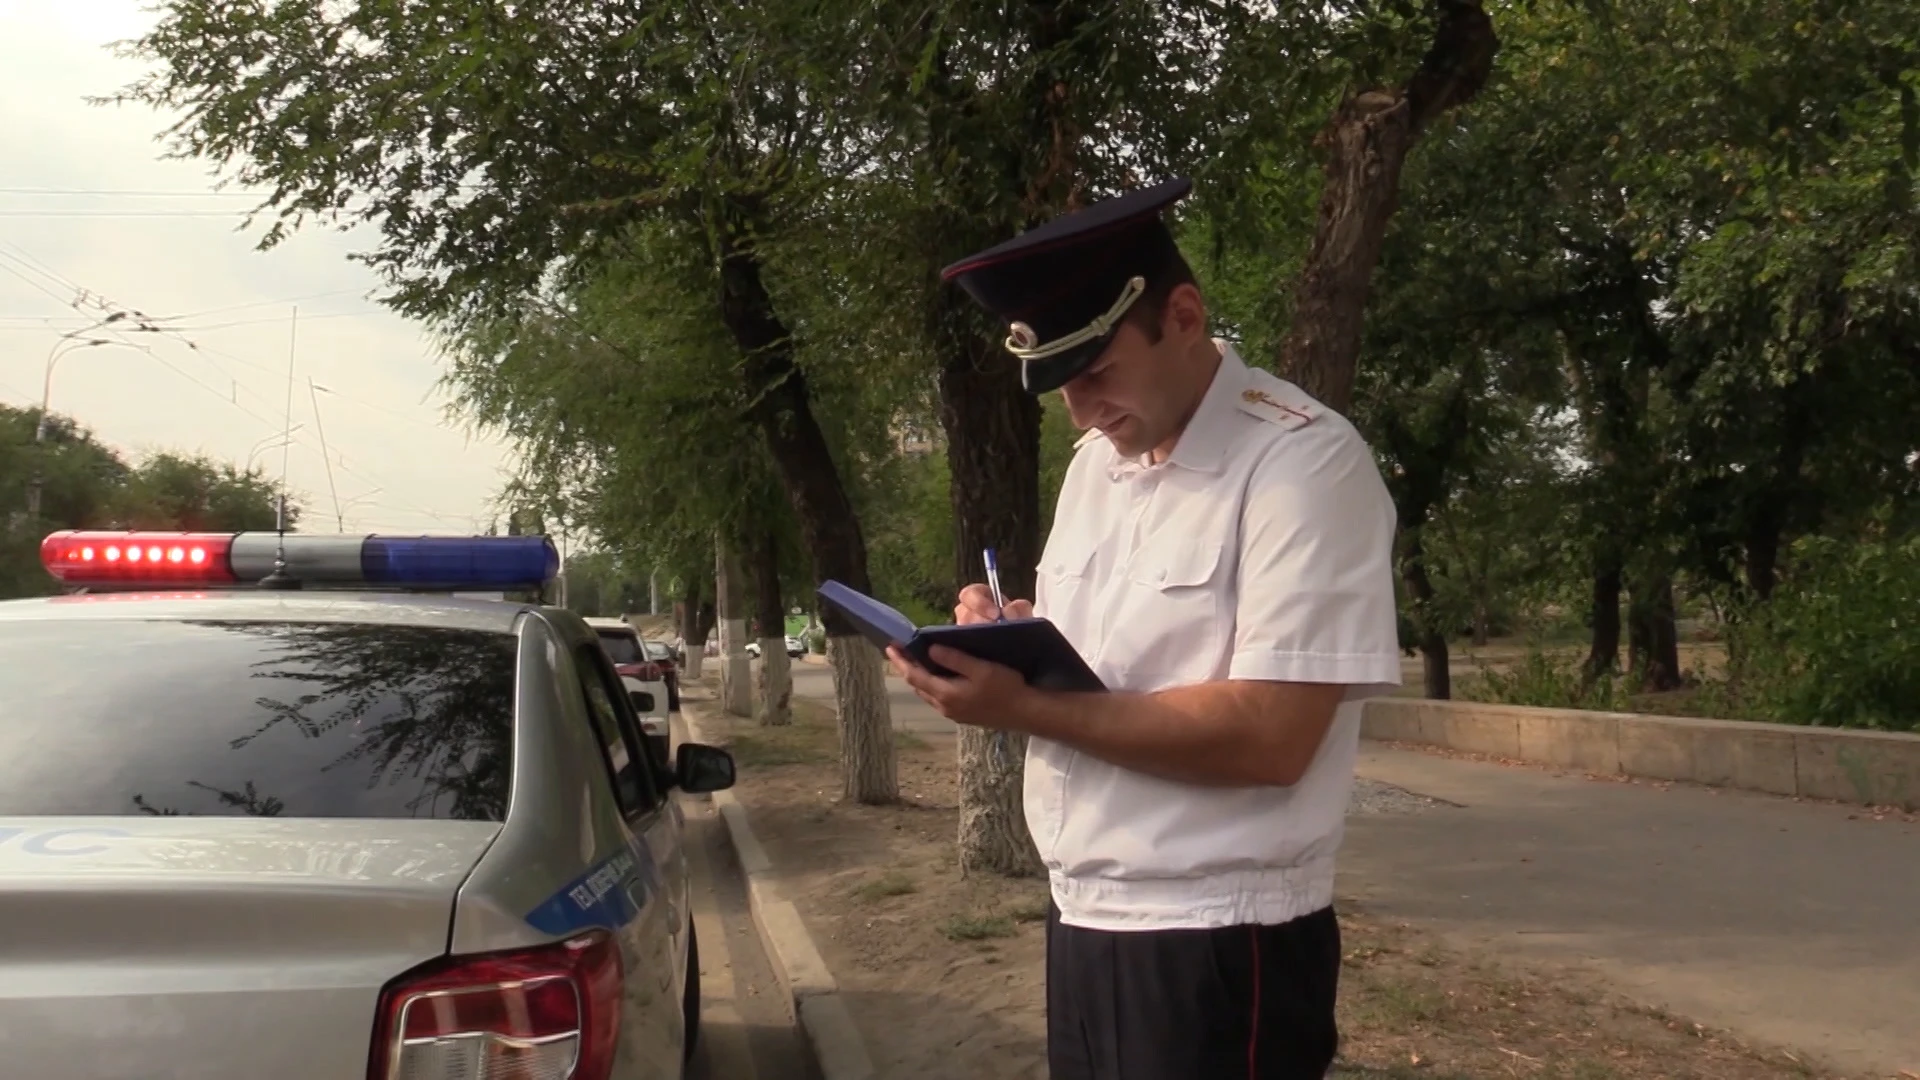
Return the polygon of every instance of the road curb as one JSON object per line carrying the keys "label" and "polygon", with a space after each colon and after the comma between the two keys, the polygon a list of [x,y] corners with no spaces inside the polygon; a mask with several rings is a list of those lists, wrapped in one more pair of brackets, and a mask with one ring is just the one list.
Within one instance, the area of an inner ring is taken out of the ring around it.
{"label": "road curb", "polygon": [[[711,795],[746,877],[751,920],[770,965],[813,1053],[822,1080],[873,1080],[876,1074],[870,1054],[833,977],[795,905],[783,898],[772,876],[772,863],[752,828],[746,806],[729,790]],[[683,702],[682,720],[692,741],[706,742],[699,715],[704,709],[691,702]]]}

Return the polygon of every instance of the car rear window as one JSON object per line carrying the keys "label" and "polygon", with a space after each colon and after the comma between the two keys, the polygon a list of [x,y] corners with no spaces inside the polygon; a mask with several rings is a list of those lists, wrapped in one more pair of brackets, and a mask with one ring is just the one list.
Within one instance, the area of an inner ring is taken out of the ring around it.
{"label": "car rear window", "polygon": [[620,665],[643,663],[638,640],[633,634],[616,631],[599,631],[598,635],[601,643],[611,660]]}
{"label": "car rear window", "polygon": [[645,643],[646,653],[651,660],[659,661],[670,660],[673,652],[664,644],[650,641]]}
{"label": "car rear window", "polygon": [[88,619],[0,624],[0,816],[71,815],[172,815],[504,820],[510,783],[517,638],[508,633],[368,624]]}

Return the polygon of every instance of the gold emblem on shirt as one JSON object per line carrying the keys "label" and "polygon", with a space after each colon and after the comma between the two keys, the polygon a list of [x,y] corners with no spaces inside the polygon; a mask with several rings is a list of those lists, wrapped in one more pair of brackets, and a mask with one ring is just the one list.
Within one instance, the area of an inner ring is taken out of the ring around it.
{"label": "gold emblem on shirt", "polygon": [[1310,422],[1313,418],[1311,413],[1295,407],[1287,405],[1275,399],[1265,391],[1257,388],[1251,388],[1244,390],[1241,396],[1243,402],[1250,405],[1262,405],[1280,414],[1274,419],[1299,424]]}

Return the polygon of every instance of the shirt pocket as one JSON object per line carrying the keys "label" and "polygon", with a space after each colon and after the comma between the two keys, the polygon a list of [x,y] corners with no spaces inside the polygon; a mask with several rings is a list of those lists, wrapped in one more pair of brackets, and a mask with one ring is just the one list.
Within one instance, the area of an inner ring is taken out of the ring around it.
{"label": "shirt pocket", "polygon": [[[1069,625],[1085,619],[1091,598],[1088,592],[1097,546],[1083,540],[1049,543],[1037,568],[1035,615],[1052,620],[1066,632]],[[1092,613],[1094,624],[1098,622],[1098,613]]]}
{"label": "shirt pocket", "polygon": [[1155,689],[1209,680],[1222,666],[1223,614],[1227,609],[1224,557],[1225,547],[1219,540],[1198,539],[1183,533],[1143,546],[1128,563],[1124,609],[1115,613],[1112,660],[1131,672],[1141,673],[1149,684],[1128,689]]}

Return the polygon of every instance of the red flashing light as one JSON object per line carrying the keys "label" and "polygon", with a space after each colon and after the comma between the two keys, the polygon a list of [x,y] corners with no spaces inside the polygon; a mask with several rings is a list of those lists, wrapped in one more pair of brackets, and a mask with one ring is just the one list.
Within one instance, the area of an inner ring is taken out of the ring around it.
{"label": "red flashing light", "polygon": [[395,980],[381,993],[368,1075],[370,1080],[423,1075],[476,1080],[490,1076],[549,1076],[580,1080],[604,1080],[611,1075],[619,1033],[623,970],[617,946],[608,932],[597,930],[563,942],[527,949],[437,960]]}
{"label": "red flashing light", "polygon": [[43,564],[50,574],[68,585],[115,584],[152,584],[156,586],[187,584],[223,584],[235,581],[229,559],[233,534],[212,534],[66,531],[49,535],[40,546]]}

